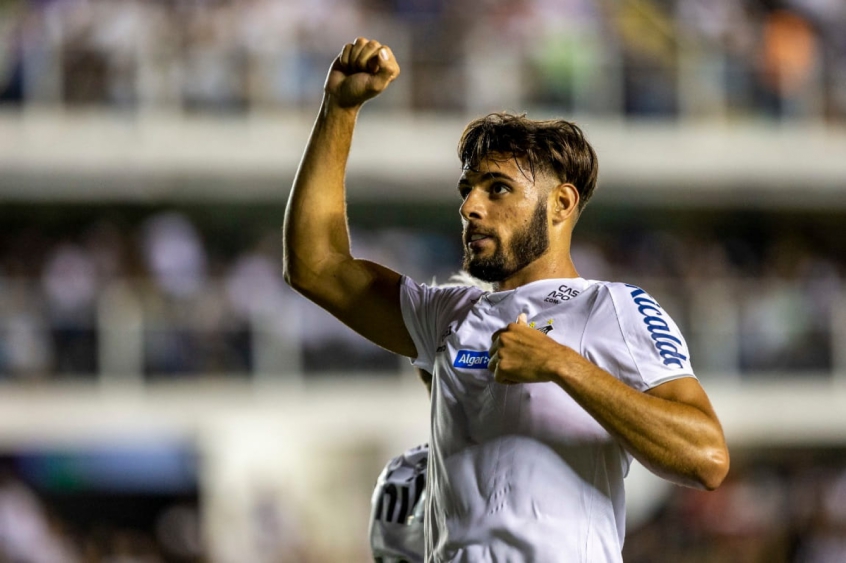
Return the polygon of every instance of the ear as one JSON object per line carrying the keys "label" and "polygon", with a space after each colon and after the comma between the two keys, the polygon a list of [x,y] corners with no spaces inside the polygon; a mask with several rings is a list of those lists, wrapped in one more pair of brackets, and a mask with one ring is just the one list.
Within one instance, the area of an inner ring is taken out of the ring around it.
{"label": "ear", "polygon": [[556,185],[550,192],[549,199],[548,212],[553,224],[563,223],[569,220],[574,223],[578,216],[579,193],[575,186],[569,183],[565,183]]}

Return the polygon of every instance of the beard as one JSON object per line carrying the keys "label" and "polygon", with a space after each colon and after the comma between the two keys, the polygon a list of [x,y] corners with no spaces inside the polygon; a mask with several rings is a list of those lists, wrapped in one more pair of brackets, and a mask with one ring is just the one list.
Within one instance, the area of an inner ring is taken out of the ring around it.
{"label": "beard", "polygon": [[493,283],[500,282],[508,278],[534,261],[545,253],[549,246],[549,237],[547,227],[547,211],[546,202],[543,198],[536,207],[530,222],[526,227],[515,233],[506,250],[502,245],[498,244],[493,254],[487,257],[474,257],[471,251],[465,246],[463,265],[464,270],[477,279]]}

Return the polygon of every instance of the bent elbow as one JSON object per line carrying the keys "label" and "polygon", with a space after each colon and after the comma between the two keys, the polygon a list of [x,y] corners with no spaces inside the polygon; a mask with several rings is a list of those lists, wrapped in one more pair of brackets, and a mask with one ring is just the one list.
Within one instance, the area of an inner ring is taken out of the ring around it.
{"label": "bent elbow", "polygon": [[294,276],[291,267],[287,263],[283,263],[282,276],[285,283],[289,286],[296,289],[296,284]]}
{"label": "bent elbow", "polygon": [[292,288],[301,292],[306,283],[305,279],[305,275],[308,270],[304,266],[301,262],[299,262],[286,252],[283,257],[282,266],[282,276],[285,283]]}
{"label": "bent elbow", "polygon": [[723,447],[712,450],[708,452],[702,466],[698,479],[701,486],[704,490],[712,491],[718,488],[722,483],[728,474],[730,466],[730,460],[727,448]]}
{"label": "bent elbow", "polygon": [[307,277],[295,269],[285,267],[283,269],[282,276],[285,283],[294,290],[299,293],[307,296],[313,288],[313,283],[308,281]]}
{"label": "bent elbow", "polygon": [[292,270],[288,264],[283,263],[282,276],[285,283],[293,289],[297,289],[297,283],[296,278]]}

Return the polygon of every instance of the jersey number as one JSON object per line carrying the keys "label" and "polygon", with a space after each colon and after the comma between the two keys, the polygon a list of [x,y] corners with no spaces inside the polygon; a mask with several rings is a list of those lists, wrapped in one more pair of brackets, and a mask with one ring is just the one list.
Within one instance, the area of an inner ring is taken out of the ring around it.
{"label": "jersey number", "polygon": [[[408,486],[398,486],[394,483],[390,483],[386,484],[378,501],[376,512],[376,519],[386,522],[405,523],[409,514],[409,509],[415,506],[420,499],[425,486],[425,475],[421,474],[416,477],[413,487],[414,488],[413,501],[411,502],[411,493]],[[400,503],[399,511],[395,514],[398,499]]]}

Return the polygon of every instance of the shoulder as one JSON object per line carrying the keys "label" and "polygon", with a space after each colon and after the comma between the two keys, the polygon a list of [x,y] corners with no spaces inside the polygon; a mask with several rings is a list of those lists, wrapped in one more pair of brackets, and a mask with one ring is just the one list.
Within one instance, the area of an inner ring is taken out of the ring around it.
{"label": "shoulder", "polygon": [[409,289],[434,293],[454,295],[471,295],[480,296],[490,291],[490,289],[481,283],[474,283],[470,280],[462,281],[461,283],[451,282],[444,284],[439,284],[435,281],[429,284],[418,282],[408,276],[403,275],[401,279],[402,286]]}
{"label": "shoulder", "polygon": [[426,464],[429,458],[429,444],[422,444],[406,450],[400,457],[402,465],[415,468],[424,471],[426,470]]}
{"label": "shoulder", "polygon": [[404,481],[418,474],[425,474],[428,460],[429,448],[428,444],[424,444],[409,449],[387,462],[382,473],[383,480],[390,481],[397,479]]}
{"label": "shoulder", "polygon": [[647,327],[658,324],[662,325],[672,321],[669,314],[665,312],[657,300],[641,287],[631,284],[619,282],[596,282],[596,295],[592,311],[594,316],[604,317],[610,320],[615,319],[622,326],[632,323],[643,324]]}
{"label": "shoulder", "polygon": [[487,292],[483,289],[473,285],[449,285],[445,286],[431,285],[417,282],[407,276],[403,276],[401,283],[401,293],[408,304],[431,304],[444,309],[455,309],[474,304]]}
{"label": "shoulder", "polygon": [[645,365],[647,360],[653,360],[668,368],[683,370],[687,373],[692,373],[686,342],[678,326],[655,298],[642,288],[633,284],[605,282],[600,291],[594,311],[600,327],[610,329],[610,325],[614,325],[614,330],[629,344],[631,349],[638,348],[649,352],[639,363]]}
{"label": "shoulder", "polygon": [[642,314],[656,314],[662,312],[657,300],[641,287],[623,282],[594,281],[593,286],[596,292],[596,297],[595,301],[597,306],[606,305],[611,308],[619,316],[635,313]]}

